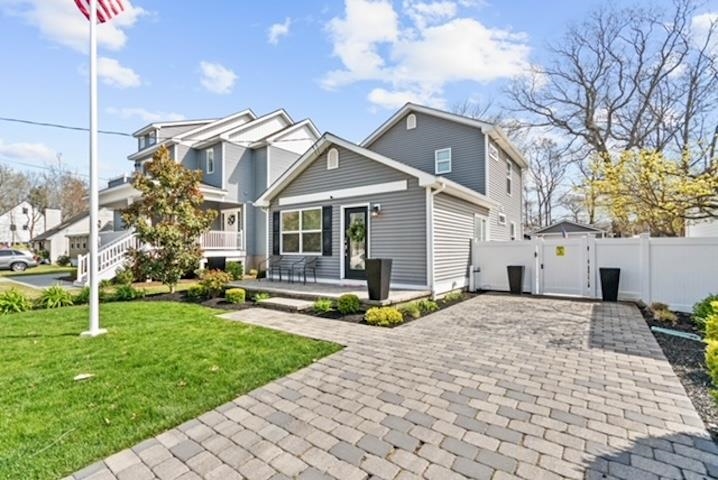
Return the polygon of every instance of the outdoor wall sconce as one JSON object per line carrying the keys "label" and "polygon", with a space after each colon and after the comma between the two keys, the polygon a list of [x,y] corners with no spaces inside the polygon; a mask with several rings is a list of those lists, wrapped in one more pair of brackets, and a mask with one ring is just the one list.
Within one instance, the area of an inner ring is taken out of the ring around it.
{"label": "outdoor wall sconce", "polygon": [[371,215],[372,217],[376,217],[381,214],[381,204],[373,204],[371,210]]}

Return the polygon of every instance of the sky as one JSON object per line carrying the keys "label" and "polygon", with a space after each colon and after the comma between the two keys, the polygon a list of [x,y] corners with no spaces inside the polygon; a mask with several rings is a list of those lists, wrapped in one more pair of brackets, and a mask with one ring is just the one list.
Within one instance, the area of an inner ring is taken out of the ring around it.
{"label": "sky", "polygon": [[[99,128],[130,133],[153,121],[220,117],[248,108],[260,115],[283,107],[296,120],[310,117],[321,131],[328,131],[353,141],[361,141],[407,100],[447,109],[463,101],[505,103],[505,85],[545,59],[547,43],[560,41],[561,31],[604,2],[589,0],[369,0],[238,1],[232,0],[123,0],[127,10],[112,21],[99,27]],[[0,0],[0,116],[84,127],[88,125],[88,23],[71,0]],[[88,172],[88,133],[0,122],[0,163],[33,171],[60,162],[64,168],[82,175]],[[100,177],[106,179],[130,171],[133,163],[125,158],[138,149],[134,138],[105,135],[100,136]],[[718,0],[708,0],[701,8],[704,13],[718,13]],[[669,4],[668,0],[656,0],[654,4]]]}

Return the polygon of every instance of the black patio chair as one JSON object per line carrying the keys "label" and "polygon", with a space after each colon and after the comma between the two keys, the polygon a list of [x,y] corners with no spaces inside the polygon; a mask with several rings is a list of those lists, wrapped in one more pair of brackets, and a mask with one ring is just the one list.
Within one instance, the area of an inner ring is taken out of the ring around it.
{"label": "black patio chair", "polygon": [[316,272],[318,261],[318,257],[304,257],[292,264],[290,277],[292,281],[295,275],[295,271],[299,278],[303,278],[303,283],[306,284],[307,282],[307,272],[309,272],[313,275],[314,283],[317,283],[317,279]]}
{"label": "black patio chair", "polygon": [[[274,255],[267,259],[266,259],[259,263],[259,270],[261,271],[262,264],[266,264],[265,276],[268,280],[273,281],[274,273],[278,273],[280,283],[283,279],[283,272],[286,272],[291,282],[291,272],[290,267],[283,265],[283,257],[279,255]],[[257,281],[262,281],[258,276]]]}

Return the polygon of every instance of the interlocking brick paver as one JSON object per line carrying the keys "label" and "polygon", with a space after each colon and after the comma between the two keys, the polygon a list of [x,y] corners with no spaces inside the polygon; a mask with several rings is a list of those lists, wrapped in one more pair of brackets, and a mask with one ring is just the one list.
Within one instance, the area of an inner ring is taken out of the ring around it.
{"label": "interlocking brick paver", "polygon": [[638,310],[634,306],[497,295],[483,295],[404,326],[390,330],[262,309],[228,313],[225,317],[305,336],[333,341],[346,346],[342,351],[225,404],[179,426],[78,472],[72,479],[183,479],[209,478],[263,480],[326,480],[411,479],[446,480],[473,478],[544,480],[567,478],[642,480],[664,478],[707,478],[718,476],[718,447],[714,445]]}

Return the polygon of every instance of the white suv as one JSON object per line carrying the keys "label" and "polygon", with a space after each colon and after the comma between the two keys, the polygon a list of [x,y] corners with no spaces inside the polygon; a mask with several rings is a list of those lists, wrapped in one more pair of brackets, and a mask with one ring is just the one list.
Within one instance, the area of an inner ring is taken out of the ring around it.
{"label": "white suv", "polygon": [[31,253],[13,249],[9,249],[0,249],[0,269],[9,269],[13,271],[20,272],[24,271],[28,268],[36,267],[37,263]]}

